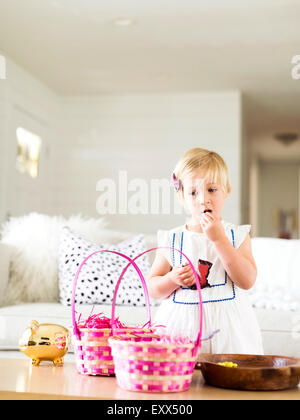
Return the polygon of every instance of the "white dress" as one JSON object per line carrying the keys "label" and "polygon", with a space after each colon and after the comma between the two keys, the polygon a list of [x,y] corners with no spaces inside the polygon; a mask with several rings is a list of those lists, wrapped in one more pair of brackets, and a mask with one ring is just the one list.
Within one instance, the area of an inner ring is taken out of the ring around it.
{"label": "white dress", "polygon": [[[203,314],[203,335],[218,329],[221,330],[210,340],[202,342],[201,353],[220,353],[263,354],[263,349],[260,329],[256,317],[245,290],[239,288],[232,282],[224,269],[213,244],[203,233],[188,231],[185,225],[168,231],[159,230],[157,235],[159,247],[171,247],[181,250],[191,261],[197,272],[201,274],[201,282],[206,281],[206,287],[202,288]],[[195,340],[198,334],[200,326],[199,296],[197,291],[189,288],[180,287],[167,298],[163,300],[155,315],[154,323],[166,326],[168,334],[184,334]],[[222,221],[225,232],[235,248],[239,247],[251,229],[250,225],[244,225],[238,226]],[[165,249],[157,251],[162,253],[172,267],[186,263],[185,259],[179,252]]]}

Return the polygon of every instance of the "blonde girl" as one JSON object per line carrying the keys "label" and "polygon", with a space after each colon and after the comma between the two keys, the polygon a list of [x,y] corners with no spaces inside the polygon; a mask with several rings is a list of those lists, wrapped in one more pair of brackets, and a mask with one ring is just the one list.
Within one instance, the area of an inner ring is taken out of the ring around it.
{"label": "blonde girl", "polygon": [[[220,328],[220,332],[209,341],[203,341],[202,352],[211,353],[228,353],[263,354],[263,350],[260,329],[246,292],[255,284],[257,272],[251,250],[250,225],[237,226],[222,219],[222,213],[225,202],[231,191],[227,167],[222,157],[215,152],[199,148],[195,148],[186,152],[174,168],[173,179],[178,198],[191,216],[185,225],[168,230],[158,230],[158,246],[180,248],[188,257],[198,271],[202,289],[203,311],[203,326],[204,334]],[[191,269],[180,253],[167,250],[158,250],[147,281],[150,295],[154,298],[163,300],[156,314],[155,321],[166,326],[169,334],[185,334],[195,341],[199,328],[199,300],[195,286],[195,280]]]}

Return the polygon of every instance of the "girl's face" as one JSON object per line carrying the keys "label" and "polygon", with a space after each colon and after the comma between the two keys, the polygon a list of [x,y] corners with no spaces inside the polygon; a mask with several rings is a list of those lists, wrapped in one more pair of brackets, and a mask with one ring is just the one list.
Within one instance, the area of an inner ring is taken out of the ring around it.
{"label": "girl's face", "polygon": [[201,215],[207,212],[211,213],[216,219],[222,219],[222,212],[225,202],[225,200],[228,195],[224,191],[221,184],[213,182],[206,178],[202,170],[198,170],[183,179],[184,197],[184,203],[186,208],[194,219],[198,220]]}

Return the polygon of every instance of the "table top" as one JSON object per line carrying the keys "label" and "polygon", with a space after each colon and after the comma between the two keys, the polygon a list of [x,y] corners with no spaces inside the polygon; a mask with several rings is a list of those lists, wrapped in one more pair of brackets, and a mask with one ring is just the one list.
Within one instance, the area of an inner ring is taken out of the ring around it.
{"label": "table top", "polygon": [[25,360],[23,359],[2,358],[0,361],[0,399],[89,399],[120,400],[204,400],[230,399],[232,400],[259,399],[282,400],[287,399],[300,400],[300,387],[291,390],[267,392],[259,392],[231,390],[213,387],[206,385],[199,370],[195,370],[192,382],[190,389],[184,392],[174,393],[148,393],[132,392],[121,389],[117,384],[115,377],[88,376],[79,374],[76,369],[75,363],[67,362],[62,366],[54,366],[49,362],[43,362],[38,366],[32,366],[29,358]]}

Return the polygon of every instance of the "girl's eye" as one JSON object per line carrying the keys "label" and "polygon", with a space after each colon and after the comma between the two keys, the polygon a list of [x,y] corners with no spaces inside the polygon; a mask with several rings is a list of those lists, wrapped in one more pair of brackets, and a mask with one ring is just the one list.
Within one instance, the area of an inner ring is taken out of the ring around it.
{"label": "girl's eye", "polygon": [[[217,188],[209,188],[208,191],[209,193],[213,193],[217,191]],[[198,195],[197,191],[193,191],[189,194],[193,197],[194,197]]]}

